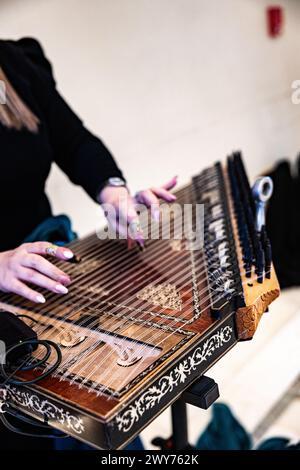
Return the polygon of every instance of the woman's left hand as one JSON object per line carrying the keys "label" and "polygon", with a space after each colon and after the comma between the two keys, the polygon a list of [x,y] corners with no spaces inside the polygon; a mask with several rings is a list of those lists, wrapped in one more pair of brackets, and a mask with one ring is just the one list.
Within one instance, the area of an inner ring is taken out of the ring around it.
{"label": "woman's left hand", "polygon": [[[154,220],[159,220],[159,199],[170,203],[176,201],[176,196],[169,191],[174,188],[177,183],[177,177],[174,177],[165,184],[159,187],[154,187],[144,190],[138,192],[134,198],[130,195],[126,187],[118,187],[106,186],[101,192],[99,196],[99,202],[107,208],[108,206],[112,206],[114,210],[114,214],[108,210],[106,215],[109,223],[113,229],[123,236],[128,236],[128,226],[136,224],[138,227],[139,220],[136,208],[136,204],[143,204],[151,209],[151,214]],[[136,230],[134,239],[143,244],[144,242],[143,234],[141,230]]]}

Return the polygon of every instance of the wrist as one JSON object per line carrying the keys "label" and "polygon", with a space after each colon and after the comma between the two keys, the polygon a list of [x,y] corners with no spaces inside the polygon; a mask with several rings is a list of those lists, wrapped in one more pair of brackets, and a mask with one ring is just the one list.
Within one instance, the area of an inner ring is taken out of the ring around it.
{"label": "wrist", "polygon": [[125,190],[128,194],[129,192],[124,179],[119,177],[111,177],[104,181],[101,185],[98,191],[97,201],[100,203],[106,202],[106,198],[105,195],[109,195],[114,193],[117,192],[112,190],[114,189],[120,189],[122,194],[122,190]]}

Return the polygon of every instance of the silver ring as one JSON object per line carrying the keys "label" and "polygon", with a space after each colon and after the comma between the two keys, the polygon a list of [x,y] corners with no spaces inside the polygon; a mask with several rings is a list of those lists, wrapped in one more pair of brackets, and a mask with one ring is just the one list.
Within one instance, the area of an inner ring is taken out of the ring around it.
{"label": "silver ring", "polygon": [[54,245],[50,245],[50,246],[45,249],[47,250],[45,250],[48,255],[50,255],[55,256],[56,254],[57,247]]}

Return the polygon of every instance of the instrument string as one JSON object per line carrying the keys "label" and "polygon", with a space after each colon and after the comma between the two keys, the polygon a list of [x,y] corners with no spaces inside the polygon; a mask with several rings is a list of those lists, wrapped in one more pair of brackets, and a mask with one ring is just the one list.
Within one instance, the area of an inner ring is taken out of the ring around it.
{"label": "instrument string", "polygon": [[[92,298],[92,300],[93,300],[93,299]],[[106,325],[105,324],[105,326],[106,326]]]}
{"label": "instrument string", "polygon": [[[104,286],[105,288],[109,287],[108,288],[111,286],[105,285]],[[127,269],[126,275],[129,275],[127,274],[129,273]],[[88,279],[85,279],[85,281],[88,281]],[[103,285],[103,281],[101,284]],[[78,288],[78,284],[76,287]],[[59,299],[57,302],[59,303]],[[138,262],[140,261],[138,260],[137,260]],[[53,307],[53,305],[50,306]]]}
{"label": "instrument string", "polygon": [[[180,320],[185,321],[183,319]],[[180,321],[179,319],[178,321]]]}
{"label": "instrument string", "polygon": [[[98,248],[99,247],[95,246],[95,235],[89,235],[85,240],[81,240],[81,244],[79,240],[74,241],[70,244],[70,248],[75,247],[78,245],[78,252],[80,253],[82,252],[82,248],[86,246],[86,242],[91,242],[90,243],[94,249],[94,253]],[[101,248],[104,248],[104,250],[101,250],[100,254],[103,256],[105,254],[105,248],[107,252],[107,244],[113,251],[117,248],[119,248],[123,249],[124,248],[119,246],[121,245],[114,244],[112,248],[111,243],[103,243],[108,240],[106,240],[101,244]],[[69,275],[70,273],[70,269],[71,265],[66,265],[66,263],[62,261],[58,261],[56,264],[60,267],[62,268],[62,266]],[[11,296],[11,294],[6,294],[6,296],[1,297],[5,300]],[[56,298],[57,300],[57,296],[53,293],[54,294],[49,294]],[[43,306],[36,306],[42,309],[43,309]],[[42,291],[44,290],[41,288],[36,288]],[[177,191],[181,193],[182,190]],[[49,296],[50,300],[52,299]],[[84,273],[83,276],[81,277],[84,277]]]}
{"label": "instrument string", "polygon": [[[141,341],[145,341],[144,334],[137,336],[136,337],[132,343],[132,346],[136,345],[134,344],[139,344]],[[179,319],[175,319],[173,320],[177,323],[179,322],[184,324],[186,315],[185,315],[183,317],[182,315]],[[124,324],[121,319],[121,322],[117,325],[115,326],[119,327],[121,326],[124,327]],[[182,307],[186,307],[188,304],[192,303],[192,300],[188,300],[184,306]],[[155,341],[155,336],[156,335],[152,336],[151,340],[152,344],[154,339]],[[158,316],[159,315],[156,311],[154,314],[154,316]],[[142,346],[141,349],[139,352],[141,352],[142,354],[143,348]],[[144,316],[147,316],[147,314],[148,313],[144,312]],[[186,286],[190,284],[188,283],[184,284],[186,285]],[[113,331],[117,331],[115,327]],[[192,310],[189,312],[192,313]],[[101,324],[101,328],[103,328],[102,326]],[[186,276],[189,277],[189,276],[190,275]],[[65,365],[64,363],[63,366]]]}
{"label": "instrument string", "polygon": [[[118,255],[115,255],[115,247],[108,247],[104,245],[104,249],[103,247],[102,255],[106,255],[112,253],[115,257]],[[185,196],[192,194],[192,190],[188,187],[187,188],[183,188],[182,190],[178,191]],[[79,276],[79,278],[81,277],[83,281],[86,281],[86,279],[85,275],[81,275],[83,276]],[[95,298],[89,298],[89,302],[93,302],[97,299]],[[95,237],[91,237],[90,240],[90,244],[93,245],[93,238]],[[167,250],[165,250],[165,254],[164,257],[167,256]],[[107,277],[108,279],[108,274],[106,277],[106,278],[104,276],[104,281]],[[205,264],[203,261],[202,263],[203,267]],[[93,255],[93,251],[92,249],[92,253]],[[74,244],[71,245],[74,246]],[[77,245],[80,246],[80,245],[81,244]]]}
{"label": "instrument string", "polygon": [[106,325],[105,324],[105,326],[106,326]]}
{"label": "instrument string", "polygon": [[[145,361],[146,358],[142,357],[141,361],[135,366],[134,366],[126,377],[120,385],[119,383],[118,389],[122,389],[123,385],[124,387],[125,381],[129,383],[131,377],[135,374],[138,367],[141,367],[141,363]],[[108,382],[105,386],[101,386],[98,391],[98,387],[95,383],[89,390],[90,392],[96,389],[97,387],[97,394],[101,393],[105,394],[108,389],[112,388],[110,387],[113,382],[113,378],[111,378],[110,382]],[[166,341],[168,337],[164,337],[158,342],[153,346],[153,350],[156,348],[158,348],[160,344],[164,341]],[[117,390],[110,395],[109,399],[110,399],[116,396],[117,392]],[[246,280],[242,282],[242,286],[243,286],[249,283],[249,280]],[[203,311],[203,312],[211,308],[211,306],[207,306]],[[176,333],[176,331],[177,330],[173,331],[169,337]],[[178,328],[177,331],[179,330]]]}

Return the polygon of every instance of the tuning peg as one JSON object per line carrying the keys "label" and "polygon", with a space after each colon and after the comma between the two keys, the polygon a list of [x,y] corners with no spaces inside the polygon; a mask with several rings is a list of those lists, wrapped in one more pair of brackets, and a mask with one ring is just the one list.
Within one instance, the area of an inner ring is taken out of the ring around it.
{"label": "tuning peg", "polygon": [[270,198],[272,194],[273,190],[273,182],[271,178],[267,176],[268,177],[261,177],[257,179],[252,189],[252,194],[254,199],[256,211],[256,217],[255,222],[256,230],[260,233],[262,228],[265,224],[265,220],[266,204]]}

